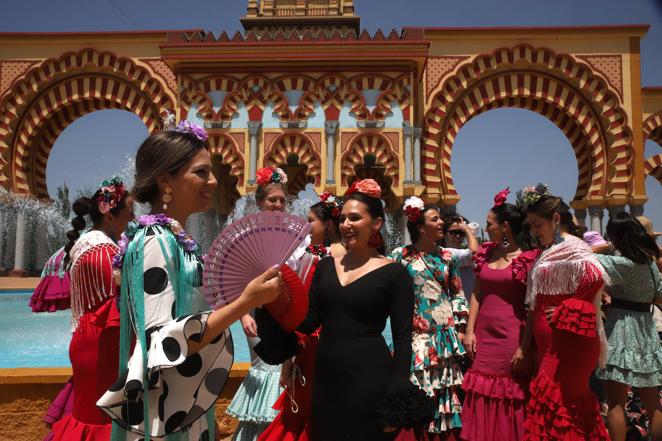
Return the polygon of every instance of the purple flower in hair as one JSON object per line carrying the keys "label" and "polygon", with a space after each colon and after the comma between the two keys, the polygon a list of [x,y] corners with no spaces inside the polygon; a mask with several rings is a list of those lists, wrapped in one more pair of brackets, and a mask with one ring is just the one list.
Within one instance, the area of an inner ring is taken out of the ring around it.
{"label": "purple flower in hair", "polygon": [[208,135],[205,129],[189,121],[183,120],[179,122],[179,123],[175,129],[175,132],[192,134],[201,141],[206,142],[208,138]]}

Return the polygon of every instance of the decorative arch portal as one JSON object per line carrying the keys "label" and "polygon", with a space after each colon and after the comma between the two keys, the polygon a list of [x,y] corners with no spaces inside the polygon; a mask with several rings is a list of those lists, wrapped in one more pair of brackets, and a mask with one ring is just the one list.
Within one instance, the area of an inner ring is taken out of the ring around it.
{"label": "decorative arch portal", "polygon": [[473,117],[492,108],[505,107],[526,108],[547,117],[564,132],[573,146],[578,163],[579,175],[575,201],[584,200],[595,205],[603,203],[606,196],[622,198],[626,200],[631,190],[631,134],[625,113],[619,104],[617,95],[609,89],[607,82],[593,72],[590,68],[567,55],[557,55],[548,49],[535,49],[525,44],[511,49],[500,49],[489,55],[480,56],[460,67],[455,74],[446,80],[435,95],[430,109],[426,115],[424,138],[424,178],[428,186],[428,196],[440,199],[447,204],[455,204],[459,199],[451,174],[451,157],[454,140],[462,126]]}
{"label": "decorative arch portal", "polygon": [[319,153],[316,152],[311,141],[304,134],[298,133],[285,133],[278,138],[272,143],[272,147],[265,153],[264,166],[282,167],[288,176],[288,183],[287,185],[289,194],[297,194],[305,188],[306,184],[312,183],[318,187],[321,183],[321,159]]}
{"label": "decorative arch portal", "polygon": [[160,113],[167,109],[174,109],[173,93],[145,67],[139,65],[129,58],[119,57],[109,52],[99,52],[93,49],[84,49],[76,53],[72,52],[47,60],[35,67],[22,79],[16,83],[0,104],[2,111],[0,118],[0,183],[7,189],[20,194],[31,194],[40,198],[48,198],[45,175],[46,165],[50,151],[59,134],[73,121],[84,114],[103,109],[123,109],[134,113],[143,121],[150,132],[158,131],[160,124]]}
{"label": "decorative arch portal", "polygon": [[395,196],[392,190],[393,184],[398,185],[399,177],[398,158],[388,140],[382,134],[369,132],[359,134],[351,140],[349,149],[341,157],[342,171],[342,179],[345,185],[349,186],[354,180],[359,179],[371,178],[376,180],[382,189],[383,193],[382,199],[384,199],[388,208],[394,208]]}
{"label": "decorative arch portal", "polygon": [[654,114],[645,120],[643,124],[644,132],[644,139],[649,139],[655,142],[662,147],[662,111]]}
{"label": "decorative arch portal", "polygon": [[238,189],[238,185],[243,185],[244,179],[244,161],[243,157],[239,152],[236,145],[231,138],[223,134],[211,134],[208,140],[212,162],[212,170],[218,182],[217,186],[212,195],[212,207],[221,215],[228,216],[234,208],[236,202],[241,196]]}
{"label": "decorative arch portal", "polygon": [[662,185],[662,154],[657,154],[647,159],[644,165],[645,169],[645,173],[647,176],[651,176],[655,178]]}

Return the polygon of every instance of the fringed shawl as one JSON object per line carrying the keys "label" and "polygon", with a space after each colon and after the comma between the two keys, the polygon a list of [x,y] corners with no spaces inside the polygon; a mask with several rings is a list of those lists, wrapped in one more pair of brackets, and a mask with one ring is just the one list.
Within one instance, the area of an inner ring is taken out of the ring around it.
{"label": "fringed shawl", "polygon": [[106,299],[111,298],[115,295],[116,289],[112,275],[112,260],[118,249],[117,245],[103,232],[97,230],[93,230],[86,233],[78,239],[70,251],[71,264],[70,269],[72,324],[73,329],[77,328],[80,317],[86,312],[93,309]]}

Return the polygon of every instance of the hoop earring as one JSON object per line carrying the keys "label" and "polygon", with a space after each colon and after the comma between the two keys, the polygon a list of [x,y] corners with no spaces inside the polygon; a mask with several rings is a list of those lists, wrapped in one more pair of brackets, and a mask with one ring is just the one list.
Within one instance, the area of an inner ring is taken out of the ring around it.
{"label": "hoop earring", "polygon": [[162,200],[163,204],[162,208],[164,211],[168,209],[168,203],[172,201],[172,194],[171,196],[172,191],[171,187],[167,186],[164,190],[164,194],[162,196]]}

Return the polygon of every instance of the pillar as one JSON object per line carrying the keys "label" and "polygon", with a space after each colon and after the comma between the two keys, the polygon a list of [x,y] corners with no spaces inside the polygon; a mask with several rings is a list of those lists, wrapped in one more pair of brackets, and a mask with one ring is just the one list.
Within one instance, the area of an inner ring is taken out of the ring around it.
{"label": "pillar", "polygon": [[16,227],[16,237],[14,261],[14,267],[10,273],[10,276],[17,277],[27,277],[27,272],[25,269],[25,231],[26,225],[24,212],[19,208],[17,208]]}
{"label": "pillar", "polygon": [[415,183],[419,184],[422,182],[421,179],[421,142],[422,128],[413,128],[414,148],[414,179]]}
{"label": "pillar", "polygon": [[0,205],[0,276],[6,275],[6,270],[3,265],[4,259],[5,246],[6,244],[5,235],[8,229],[7,226],[7,216],[4,211],[2,205]]}
{"label": "pillar", "polygon": [[574,209],[574,214],[580,226],[586,227],[586,223],[587,211],[586,209]]}
{"label": "pillar", "polygon": [[404,154],[405,176],[404,183],[412,183],[412,164],[412,137],[414,132],[414,128],[407,124],[403,127],[404,141]]}
{"label": "pillar", "polygon": [[339,125],[339,121],[335,120],[329,120],[325,122],[325,127],[327,151],[327,157],[326,184],[333,185],[335,184],[335,153],[336,135]]}
{"label": "pillar", "polygon": [[598,232],[602,235],[602,222],[604,209],[601,207],[589,207],[588,209],[590,220],[589,230]]}
{"label": "pillar", "polygon": [[253,185],[256,181],[256,177],[258,158],[258,139],[260,130],[262,123],[258,121],[248,121],[249,137],[249,173],[248,182]]}

